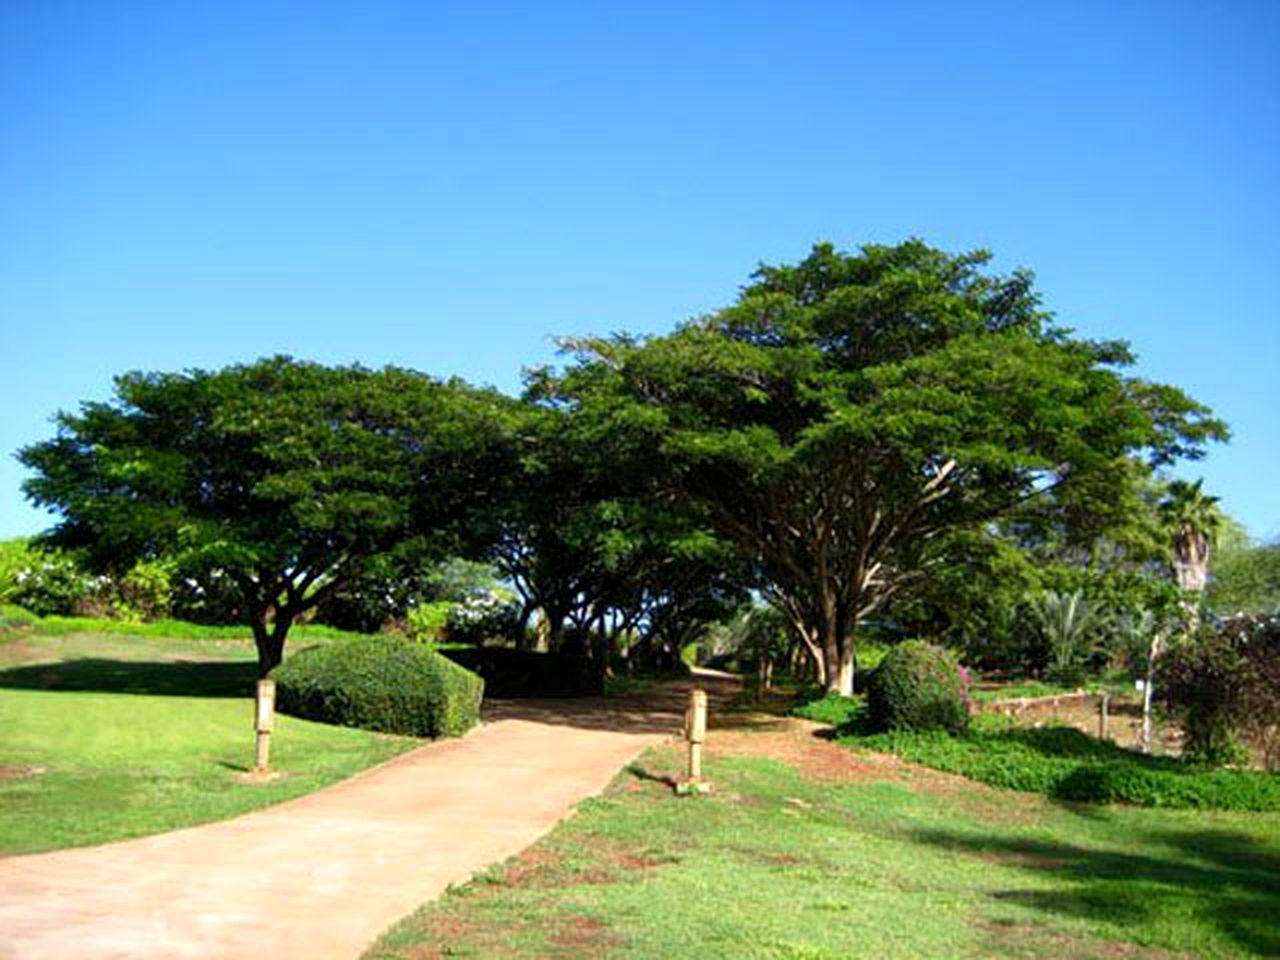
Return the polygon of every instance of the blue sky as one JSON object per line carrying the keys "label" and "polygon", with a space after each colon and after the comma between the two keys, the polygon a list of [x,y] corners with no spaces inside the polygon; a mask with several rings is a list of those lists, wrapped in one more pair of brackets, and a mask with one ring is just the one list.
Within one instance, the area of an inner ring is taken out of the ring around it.
{"label": "blue sky", "polygon": [[847,248],[917,236],[950,250],[990,247],[998,269],[1034,268],[1048,307],[1083,334],[1130,339],[1143,376],[1180,385],[1231,422],[1235,439],[1181,472],[1199,477],[1257,537],[1280,536],[1280,313],[1274,293],[1280,255],[1280,4],[1268,2],[635,4],[62,2],[10,0],[0,33],[0,537],[38,531],[49,520],[23,503],[14,449],[50,435],[54,411],[109,396],[114,373],[216,366],[279,352],[330,362],[395,363],[515,390],[522,366],[552,360],[551,334],[660,331],[729,302],[758,261],[795,261],[819,238]]}

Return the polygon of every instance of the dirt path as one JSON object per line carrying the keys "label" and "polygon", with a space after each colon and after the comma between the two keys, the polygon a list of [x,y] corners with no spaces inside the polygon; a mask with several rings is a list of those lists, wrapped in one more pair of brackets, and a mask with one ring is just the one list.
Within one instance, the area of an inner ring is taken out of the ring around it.
{"label": "dirt path", "polygon": [[[498,702],[487,710],[487,723],[463,739],[434,743],[319,793],[221,823],[109,845],[0,860],[0,957],[27,960],[286,957],[351,960],[393,922],[483,867],[522,850],[569,813],[577,802],[602,790],[619,769],[647,747],[676,734],[688,683],[620,700]],[[723,694],[732,682],[709,680]]]}

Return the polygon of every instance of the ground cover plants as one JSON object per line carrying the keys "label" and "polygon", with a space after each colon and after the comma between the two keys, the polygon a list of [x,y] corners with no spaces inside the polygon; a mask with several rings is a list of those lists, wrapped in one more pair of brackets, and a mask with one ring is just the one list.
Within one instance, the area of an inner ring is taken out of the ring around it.
{"label": "ground cover plants", "polygon": [[801,732],[719,734],[705,768],[716,791],[693,799],[675,798],[666,779],[679,771],[679,752],[669,747],[650,752],[537,846],[455,889],[388,932],[365,960],[442,957],[710,956],[756,958],[919,957],[1262,956],[1280,951],[1280,816],[1064,806],[1036,796],[998,791],[873,755],[865,758]]}
{"label": "ground cover plants", "polygon": [[1143,755],[1066,727],[1016,728],[1000,724],[976,724],[974,729],[959,737],[933,732],[896,732],[841,738],[849,747],[890,752],[908,760],[995,786],[1044,794],[1063,800],[1094,803],[1123,803],[1153,807],[1280,811],[1280,777],[1252,770],[1217,770],[1194,765],[1178,759]]}
{"label": "ground cover plants", "polygon": [[195,640],[90,632],[45,634],[25,628],[0,628],[0,832],[0,854],[23,853],[123,839],[222,819],[309,793],[416,746],[420,741],[328,726],[279,715],[273,741],[272,766],[282,775],[272,782],[254,783],[244,776],[253,762],[251,690],[257,669],[253,644],[244,637]]}

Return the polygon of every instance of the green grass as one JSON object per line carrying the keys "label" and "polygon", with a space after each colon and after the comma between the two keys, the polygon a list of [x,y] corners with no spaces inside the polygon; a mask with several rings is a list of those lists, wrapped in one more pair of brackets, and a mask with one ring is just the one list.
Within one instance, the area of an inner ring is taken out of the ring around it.
{"label": "green grass", "polygon": [[[107,619],[55,616],[40,617],[16,606],[0,606],[0,631],[11,639],[14,634],[27,633],[42,636],[63,636],[71,634],[103,634],[124,637],[139,637],[168,640],[183,639],[238,639],[251,637],[250,627],[243,625],[204,625],[172,620],[137,623]],[[363,635],[322,625],[303,625],[291,627],[288,639],[296,641],[349,638]]]}
{"label": "green grass", "polygon": [[716,789],[711,795],[677,800],[663,779],[678,770],[678,753],[668,748],[653,752],[531,850],[455,889],[390,930],[366,955],[366,960],[435,956],[664,958],[674,956],[765,958],[928,957],[1264,956],[1280,952],[1280,816],[1060,806],[1037,797],[968,787],[951,780],[884,775],[861,782],[818,781],[772,759],[712,756],[706,770]]}
{"label": "green grass", "polygon": [[1094,693],[1108,692],[1114,695],[1133,694],[1133,680],[1123,673],[1085,680],[1074,686],[1029,679],[1005,684],[992,688],[977,688],[971,691],[971,699],[978,702],[989,702],[1025,698],[1029,699],[1065,695],[1079,692]]}
{"label": "green grass", "polygon": [[1256,771],[1203,769],[1177,759],[1142,755],[1067,727],[1018,728],[991,717],[976,717],[968,733],[956,738],[940,732],[920,733],[898,732],[841,738],[841,742],[852,747],[892,752],[908,760],[999,787],[1044,794],[1061,800],[1091,802],[1119,802],[1152,807],[1280,811],[1280,776]]}
{"label": "green grass", "polygon": [[110,633],[38,633],[0,629],[0,832],[0,854],[29,852],[122,839],[221,819],[311,792],[418,745],[416,740],[384,736],[278,716],[272,742],[272,767],[284,774],[278,781],[257,784],[242,782],[241,776],[253,762],[252,692],[256,669],[252,644],[244,640],[159,639]]}
{"label": "green grass", "polygon": [[864,697],[846,697],[831,693],[827,693],[820,697],[802,702],[791,709],[790,713],[795,716],[841,729],[856,723],[865,716],[866,705]]}

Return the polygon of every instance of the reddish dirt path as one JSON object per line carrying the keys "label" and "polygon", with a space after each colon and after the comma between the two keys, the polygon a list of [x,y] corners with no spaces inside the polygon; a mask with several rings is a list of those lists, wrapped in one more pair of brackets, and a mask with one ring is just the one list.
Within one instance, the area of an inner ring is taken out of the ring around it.
{"label": "reddish dirt path", "polygon": [[[602,791],[619,769],[646,748],[677,734],[689,682],[642,695],[599,701],[498,702],[487,709],[488,722],[464,738],[431,744],[319,793],[221,823],[103,846],[0,859],[0,957],[27,960],[288,957],[343,960],[356,957],[390,924],[487,865],[517,853],[553,827],[578,801]],[[711,680],[713,694],[730,692],[732,682]]]}

